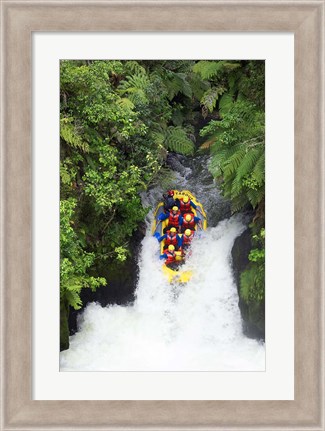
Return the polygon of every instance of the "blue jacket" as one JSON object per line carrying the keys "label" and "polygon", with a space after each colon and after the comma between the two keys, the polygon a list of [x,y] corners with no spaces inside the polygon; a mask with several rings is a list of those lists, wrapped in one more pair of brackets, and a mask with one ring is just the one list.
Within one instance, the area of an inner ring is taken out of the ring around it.
{"label": "blue jacket", "polygon": [[169,213],[165,214],[166,213],[161,213],[158,217],[159,220],[163,221],[167,219],[168,217],[169,219]]}

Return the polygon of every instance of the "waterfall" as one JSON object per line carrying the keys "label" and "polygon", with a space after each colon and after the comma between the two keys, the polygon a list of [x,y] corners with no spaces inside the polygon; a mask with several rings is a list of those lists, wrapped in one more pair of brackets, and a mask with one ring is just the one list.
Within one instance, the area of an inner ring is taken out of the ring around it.
{"label": "waterfall", "polygon": [[[246,228],[243,217],[239,215],[229,217],[229,205],[219,195],[206,167],[208,160],[202,156],[198,164],[198,158],[189,162],[175,177],[175,188],[186,188],[192,191],[203,204],[209,217],[209,228],[193,241],[190,255],[183,268],[193,270],[193,278],[185,286],[169,284],[162,272],[162,263],[159,259],[159,248],[157,240],[151,235],[152,212],[148,214],[147,221],[148,226],[146,235],[142,242],[139,258],[139,274],[134,303],[123,306],[111,305],[104,307],[97,303],[90,303],[79,317],[78,332],[70,338],[70,349],[60,353],[60,371],[263,371],[265,367],[265,347],[263,342],[247,338],[242,331],[241,315],[238,305],[238,295],[232,272],[231,259],[231,251],[234,241]],[[142,196],[145,204],[155,205],[161,196],[162,189],[157,187]]]}

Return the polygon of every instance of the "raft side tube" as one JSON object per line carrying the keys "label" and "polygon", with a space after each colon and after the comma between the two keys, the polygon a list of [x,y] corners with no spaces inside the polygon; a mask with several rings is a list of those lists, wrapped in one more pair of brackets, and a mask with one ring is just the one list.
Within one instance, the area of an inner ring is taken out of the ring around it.
{"label": "raft side tube", "polygon": [[[181,268],[174,270],[163,264],[163,273],[168,279],[170,283],[176,282],[181,283],[187,283],[192,277],[192,271],[182,271]],[[193,202],[201,211],[202,215],[197,212],[193,207],[192,211],[194,215],[200,217],[202,221],[202,226],[203,230],[207,230],[207,218],[206,214],[202,205],[190,191],[186,190],[179,191],[174,189],[174,199],[181,198],[188,196]],[[157,231],[161,237],[164,230],[168,225],[168,218],[160,223],[159,222],[159,215],[164,212],[164,203],[160,202],[157,206],[154,215],[154,221],[152,231],[154,235]],[[165,241],[163,240],[160,244],[160,254],[164,254],[164,249]],[[198,226],[196,226],[194,230],[198,230]]]}

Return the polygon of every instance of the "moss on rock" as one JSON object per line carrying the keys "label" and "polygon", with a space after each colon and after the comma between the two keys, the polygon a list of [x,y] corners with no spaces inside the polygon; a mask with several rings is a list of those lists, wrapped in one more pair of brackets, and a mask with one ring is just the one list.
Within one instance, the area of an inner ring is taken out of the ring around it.
{"label": "moss on rock", "polygon": [[232,250],[232,260],[234,276],[237,287],[239,298],[239,306],[243,322],[243,331],[247,337],[265,340],[265,302],[251,302],[247,303],[242,296],[240,290],[240,274],[246,269],[249,264],[248,256],[252,248],[251,233],[250,229],[246,229],[235,241]]}

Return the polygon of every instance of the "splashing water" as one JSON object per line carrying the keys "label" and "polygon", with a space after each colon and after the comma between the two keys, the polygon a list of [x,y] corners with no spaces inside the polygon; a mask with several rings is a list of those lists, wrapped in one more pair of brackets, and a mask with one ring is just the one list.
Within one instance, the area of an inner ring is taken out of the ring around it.
{"label": "splashing water", "polygon": [[79,321],[79,332],[70,338],[70,349],[60,353],[60,371],[261,371],[265,369],[265,350],[264,343],[243,336],[237,290],[233,278],[231,266],[231,251],[235,238],[241,234],[245,227],[240,217],[235,216],[221,222],[215,227],[209,228],[193,241],[191,254],[183,268],[193,270],[193,278],[186,286],[170,285],[162,273],[157,241],[152,236],[149,229],[142,243],[142,249],[139,262],[139,277],[134,304],[126,306],[108,306],[104,308],[95,302],[87,306]]}
{"label": "splashing water", "polygon": [[[265,369],[265,344],[243,336],[237,289],[233,279],[231,263],[231,251],[234,241],[246,228],[240,216],[223,219],[229,216],[229,204],[221,197],[207,168],[209,161],[207,156],[200,156],[193,159],[182,159],[171,156],[170,163],[175,172],[174,184],[170,187],[191,190],[201,201],[208,215],[209,228],[193,241],[191,254],[183,268],[193,270],[193,279],[185,286],[169,284],[162,274],[162,263],[159,259],[159,247],[156,239],[152,237],[150,227],[153,220],[153,212],[149,213],[147,217],[148,231],[142,242],[142,248],[139,258],[139,278],[136,291],[136,299],[132,305],[122,306],[112,305],[104,307],[96,303],[90,303],[79,317],[79,331],[70,338],[70,349],[60,353],[60,371],[261,371]],[[163,190],[158,186],[142,195],[143,205],[154,207],[161,197]]]}

